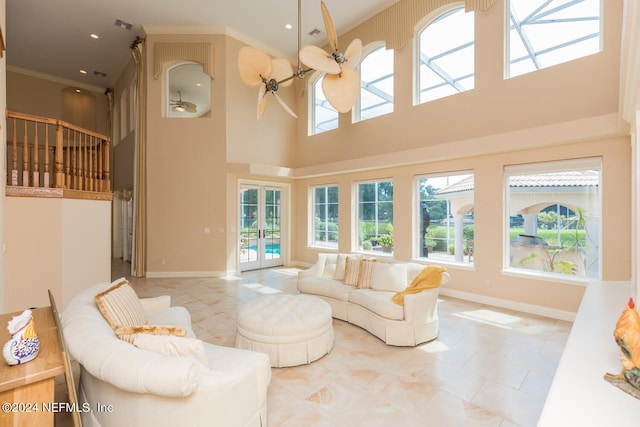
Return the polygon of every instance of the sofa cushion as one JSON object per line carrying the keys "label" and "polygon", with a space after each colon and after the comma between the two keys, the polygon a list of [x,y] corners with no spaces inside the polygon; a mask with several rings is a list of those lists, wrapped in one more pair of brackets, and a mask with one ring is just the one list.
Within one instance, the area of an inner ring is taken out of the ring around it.
{"label": "sofa cushion", "polygon": [[122,278],[113,282],[108,289],[94,296],[94,298],[99,310],[112,328],[121,327],[143,325],[147,324],[147,317],[142,305],[137,295],[129,282],[126,279]]}
{"label": "sofa cushion", "polygon": [[394,292],[378,291],[371,289],[358,289],[350,293],[349,302],[359,305],[370,310],[380,316],[383,317],[394,320],[404,320],[404,308],[391,302],[391,298],[394,294]]}
{"label": "sofa cushion", "polygon": [[297,285],[300,292],[324,296],[343,301],[348,301],[350,292],[354,290],[354,286],[346,285],[342,282],[336,280],[319,277],[308,277],[298,281]]}
{"label": "sofa cushion", "polygon": [[361,289],[371,289],[371,284],[374,267],[376,263],[376,259],[364,259],[360,261],[357,281],[356,288]]}
{"label": "sofa cushion", "polygon": [[404,290],[407,286],[406,275],[407,265],[404,263],[399,263],[377,262],[373,268],[373,276],[371,282],[371,288],[380,291],[391,291],[396,292]]}
{"label": "sofa cushion", "polygon": [[207,367],[209,366],[203,342],[198,339],[174,336],[163,336],[144,333],[140,333],[135,335],[133,343],[136,347],[149,351],[167,356],[185,356],[192,357],[199,361]]}

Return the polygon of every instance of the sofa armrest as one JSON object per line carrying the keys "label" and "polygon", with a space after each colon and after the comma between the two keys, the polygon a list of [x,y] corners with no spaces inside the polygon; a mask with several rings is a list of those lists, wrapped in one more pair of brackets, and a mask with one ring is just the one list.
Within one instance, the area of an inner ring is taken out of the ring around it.
{"label": "sofa armrest", "polygon": [[439,288],[429,289],[418,293],[405,295],[404,300],[404,319],[410,323],[425,323],[437,318],[437,304],[439,293]]}
{"label": "sofa armrest", "polygon": [[316,263],[315,263],[305,270],[301,270],[298,274],[298,279],[309,277],[322,276],[325,266],[326,258],[326,254],[319,253]]}
{"label": "sofa armrest", "polygon": [[141,298],[140,301],[144,310],[147,314],[155,312],[169,308],[171,304],[171,297],[168,295],[161,296],[149,298]]}

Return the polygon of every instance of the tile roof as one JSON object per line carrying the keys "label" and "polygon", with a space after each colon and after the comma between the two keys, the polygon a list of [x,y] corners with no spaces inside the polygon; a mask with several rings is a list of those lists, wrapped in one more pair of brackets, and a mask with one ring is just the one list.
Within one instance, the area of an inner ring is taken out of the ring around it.
{"label": "tile roof", "polygon": [[[510,177],[510,187],[597,187],[599,184],[599,172],[592,170],[580,170],[578,171],[552,172],[546,173],[519,175],[514,175]],[[471,191],[474,189],[474,176],[472,175],[455,183],[436,191],[435,195],[441,195]]]}

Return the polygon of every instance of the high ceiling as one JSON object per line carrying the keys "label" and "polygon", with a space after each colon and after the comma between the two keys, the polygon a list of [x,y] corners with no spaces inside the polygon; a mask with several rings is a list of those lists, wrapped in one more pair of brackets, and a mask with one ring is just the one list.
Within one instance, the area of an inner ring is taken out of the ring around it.
{"label": "high ceiling", "polygon": [[[230,35],[264,50],[274,56],[287,56],[295,66],[298,40],[298,0],[249,0],[239,1],[217,0],[108,0],[104,1],[84,0],[7,0],[6,5],[6,24],[5,39],[7,64],[9,68],[25,70],[75,82],[79,85],[102,88],[111,86],[131,57],[129,46],[143,28],[162,33],[178,33],[190,30],[219,33],[223,30]],[[325,0],[339,35],[345,32],[399,0]],[[320,0],[301,0],[302,44],[325,45],[326,36],[320,8]],[[124,29],[115,24],[117,20],[131,24],[131,29]],[[321,31],[316,37],[307,35],[315,28]],[[294,27],[289,30],[285,29],[286,23]],[[91,34],[99,35],[98,39],[90,38]],[[105,73],[105,77],[96,73]]]}

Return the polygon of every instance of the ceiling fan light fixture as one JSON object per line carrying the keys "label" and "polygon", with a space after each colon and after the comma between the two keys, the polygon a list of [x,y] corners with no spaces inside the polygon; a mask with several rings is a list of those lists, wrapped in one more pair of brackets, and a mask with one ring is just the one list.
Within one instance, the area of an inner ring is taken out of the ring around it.
{"label": "ceiling fan light fixture", "polygon": [[180,105],[173,107],[173,110],[178,112],[182,112],[186,111],[185,107],[184,107]]}

